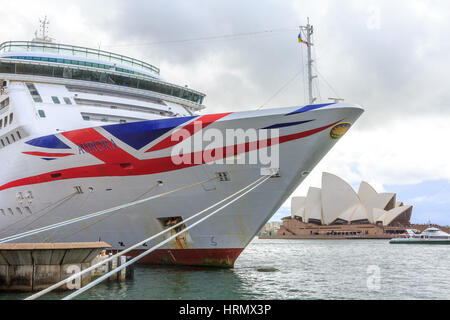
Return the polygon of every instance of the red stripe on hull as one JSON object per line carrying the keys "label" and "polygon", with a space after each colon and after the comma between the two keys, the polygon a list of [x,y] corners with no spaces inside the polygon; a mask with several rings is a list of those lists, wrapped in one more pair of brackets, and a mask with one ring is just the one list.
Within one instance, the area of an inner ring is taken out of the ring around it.
{"label": "red stripe on hull", "polygon": [[[150,253],[136,262],[142,264],[173,265],[180,265],[201,266],[230,268],[234,266],[235,261],[244,249],[242,248],[225,248],[221,249],[158,249]],[[132,250],[125,255],[135,257],[144,252],[146,250]]]}
{"label": "red stripe on hull", "polygon": [[[115,150],[110,158],[106,155],[110,150],[97,153],[94,155],[99,159],[106,162],[103,164],[93,165],[59,170],[16,180],[0,186],[0,191],[10,188],[26,185],[67,179],[100,177],[111,176],[127,176],[153,174],[172,171],[213,162],[231,156],[267,147],[306,137],[322,131],[338,123],[343,120],[340,120],[325,126],[301,132],[280,137],[278,139],[272,138],[230,146],[226,146],[213,149],[194,152],[186,155],[190,158],[180,164],[175,164],[172,156],[150,159],[139,160],[119,148]],[[73,138],[78,136],[74,133],[87,129],[82,129],[71,132],[65,132],[64,136]],[[92,129],[92,136],[97,137],[98,132]],[[85,141],[87,135],[83,134],[82,139],[74,141]],[[125,163],[118,163],[123,161],[128,161]],[[97,155],[103,152],[106,154]]]}
{"label": "red stripe on hull", "polygon": [[21,152],[24,154],[36,156],[53,157],[63,157],[67,156],[74,155],[74,153],[55,153],[37,152]]}

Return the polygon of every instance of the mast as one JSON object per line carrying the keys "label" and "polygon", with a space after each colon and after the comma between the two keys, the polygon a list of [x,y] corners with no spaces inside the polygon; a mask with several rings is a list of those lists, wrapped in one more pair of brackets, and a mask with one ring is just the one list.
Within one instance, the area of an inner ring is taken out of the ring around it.
{"label": "mast", "polygon": [[313,33],[313,27],[309,22],[309,16],[307,19],[307,25],[305,26],[300,26],[300,30],[305,32],[306,36],[307,53],[307,57],[308,61],[307,60],[308,72],[308,90],[309,104],[313,104],[317,98],[313,96],[312,87],[312,83],[313,79],[317,77],[317,75],[313,75],[312,72],[312,64],[314,60],[312,59],[311,54],[311,46],[313,45],[311,41],[311,36]]}
{"label": "mast", "polygon": [[52,42],[52,37],[51,39],[48,35],[48,26],[50,22],[49,21],[47,18],[47,16],[45,16],[43,20],[39,19],[40,25],[40,35],[39,35],[37,30],[35,33],[35,38],[31,41],[40,42]]}

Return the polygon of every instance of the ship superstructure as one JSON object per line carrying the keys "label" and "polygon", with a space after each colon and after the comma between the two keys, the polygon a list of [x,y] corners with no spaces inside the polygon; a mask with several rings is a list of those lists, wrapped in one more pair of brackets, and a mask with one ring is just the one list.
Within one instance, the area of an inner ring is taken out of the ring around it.
{"label": "ship superstructure", "polygon": [[[163,80],[155,66],[132,58],[100,50],[50,42],[48,38],[43,37],[30,41],[11,41],[0,44],[0,154],[3,161],[0,177],[0,237],[4,237],[108,208],[205,180],[201,185],[93,220],[28,237],[26,242],[107,241],[116,250],[121,250],[179,222],[255,181],[270,163],[238,163],[240,158],[247,157],[275,145],[279,148],[278,173],[256,190],[215,216],[146,257],[146,262],[161,263],[231,266],[243,249],[321,159],[345,132],[362,112],[359,106],[346,103],[331,103],[273,109],[198,115],[203,108],[204,94]],[[209,130],[226,136],[227,129],[243,133],[245,140],[224,141],[224,145],[213,145],[204,139],[204,131]],[[178,163],[173,160],[173,149],[200,139],[200,144],[192,143],[192,149],[183,153],[194,160]],[[270,144],[267,136],[247,134],[252,130],[259,132],[277,131],[278,140]],[[135,254],[149,247],[150,243],[142,246]]]}

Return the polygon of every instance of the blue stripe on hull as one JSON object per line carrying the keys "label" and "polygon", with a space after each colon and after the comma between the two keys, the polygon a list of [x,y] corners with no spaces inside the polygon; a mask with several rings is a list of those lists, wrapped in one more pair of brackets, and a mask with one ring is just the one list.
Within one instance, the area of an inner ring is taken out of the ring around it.
{"label": "blue stripe on hull", "polygon": [[26,143],[33,146],[46,148],[57,149],[69,149],[71,148],[64,143],[58,138],[54,135],[47,135],[49,136],[44,136],[27,141]]}
{"label": "blue stripe on hull", "polygon": [[198,116],[192,116],[188,117],[183,117],[166,119],[162,119],[119,124],[103,126],[101,127],[125,143],[136,149],[140,149],[154,140],[158,138],[167,132],[192,119],[196,118]]}
{"label": "blue stripe on hull", "polygon": [[317,109],[334,104],[335,104],[334,102],[332,103],[321,104],[311,105],[307,105],[299,109],[285,115],[290,115],[304,112]]}
{"label": "blue stripe on hull", "polygon": [[313,118],[312,120],[308,120],[302,121],[293,122],[277,124],[262,128],[263,129],[271,129],[285,127],[292,126],[300,124],[307,123],[315,120]]}

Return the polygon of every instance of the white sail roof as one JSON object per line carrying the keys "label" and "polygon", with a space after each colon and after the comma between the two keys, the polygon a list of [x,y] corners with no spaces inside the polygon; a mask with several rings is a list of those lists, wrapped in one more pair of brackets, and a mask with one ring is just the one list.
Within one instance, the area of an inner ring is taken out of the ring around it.
{"label": "white sail roof", "polygon": [[378,193],[368,182],[362,181],[357,194],[350,185],[342,179],[333,174],[324,172],[322,175],[322,189],[313,187],[309,188],[306,197],[293,197],[291,200],[291,216],[301,216],[303,222],[315,222],[319,221],[323,224],[327,225],[335,223],[351,223],[366,220],[370,223],[382,222],[383,225],[388,225],[401,215],[406,215],[400,218],[408,220],[412,210],[412,206],[404,206],[402,202],[396,202],[396,193]]}
{"label": "white sail roof", "polygon": [[358,194],[359,197],[361,201],[365,202],[367,201],[378,194],[376,190],[368,183],[364,181],[362,181],[359,187]]}
{"label": "white sail roof", "polygon": [[335,175],[324,172],[322,176],[322,205],[324,221],[325,224],[330,224],[346,210],[354,205],[359,203],[360,201],[359,197],[350,185],[342,179]]}
{"label": "white sail roof", "polygon": [[358,195],[361,201],[364,205],[367,213],[367,218],[371,223],[375,223],[375,219],[373,215],[373,209],[376,208],[388,210],[391,209],[395,206],[395,193],[378,193],[368,182],[362,181],[358,191]]}
{"label": "white sail roof", "polygon": [[321,203],[322,203],[321,199],[322,195],[321,190],[320,188],[310,187],[308,191],[305,203],[305,217],[304,221],[309,223],[309,219],[314,219],[322,222],[323,224],[322,211],[322,207]]}
{"label": "white sail roof", "polygon": [[401,207],[396,207],[392,209],[387,211],[382,209],[376,208],[373,209],[374,213],[374,216],[377,216],[376,221],[377,222],[382,222],[383,226],[387,226],[388,225],[396,219],[397,217],[406,212],[412,208],[412,206],[399,206]]}
{"label": "white sail roof", "polygon": [[369,220],[368,218],[368,214],[363,204],[361,203],[357,203],[352,206],[343,212],[338,218],[339,219],[346,221],[349,223],[356,221],[365,220]]}
{"label": "white sail roof", "polygon": [[305,221],[305,203],[306,197],[302,197],[298,196],[300,197],[292,197],[291,200],[291,217],[297,216],[302,217],[302,220]]}
{"label": "white sail roof", "polygon": [[368,220],[372,223],[376,222],[375,221],[375,220],[372,213],[374,208],[384,209],[382,210],[389,209],[388,204],[395,198],[395,194],[391,193],[377,193],[377,194],[373,196],[365,201],[362,202],[364,205],[369,215],[369,219]]}

